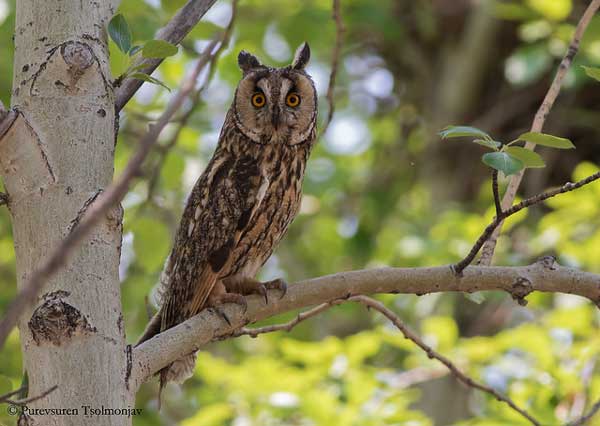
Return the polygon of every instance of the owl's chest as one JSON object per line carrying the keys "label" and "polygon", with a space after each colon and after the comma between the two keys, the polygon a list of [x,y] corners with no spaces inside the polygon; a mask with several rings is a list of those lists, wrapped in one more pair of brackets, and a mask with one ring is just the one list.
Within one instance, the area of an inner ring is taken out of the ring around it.
{"label": "owl's chest", "polygon": [[275,163],[270,168],[267,164],[265,168],[265,176],[269,181],[263,198],[258,209],[249,222],[247,227],[242,236],[234,253],[234,260],[231,274],[239,273],[249,276],[254,276],[270,255],[285,233],[298,212],[300,206],[302,183],[305,165],[302,156],[285,161],[284,157],[278,166],[279,158],[274,158]]}

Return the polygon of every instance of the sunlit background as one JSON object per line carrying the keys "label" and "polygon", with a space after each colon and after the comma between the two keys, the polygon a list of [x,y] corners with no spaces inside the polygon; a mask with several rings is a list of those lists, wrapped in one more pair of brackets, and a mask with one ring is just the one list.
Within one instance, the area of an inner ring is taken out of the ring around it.
{"label": "sunlit background", "polygon": [[[528,129],[587,2],[571,0],[521,0],[507,1],[445,0],[395,1],[341,0],[345,31],[334,96],[336,108],[333,120],[313,153],[308,166],[301,211],[288,234],[261,272],[262,278],[284,277],[288,282],[341,271],[382,266],[425,266],[452,263],[465,255],[494,214],[489,169],[479,161],[484,149],[462,141],[441,141],[437,132],[448,124],[470,124],[485,130],[498,140],[509,141]],[[200,354],[195,376],[181,387],[170,385],[163,394],[162,411],[157,411],[157,382],[144,385],[136,404],[145,411],[133,424],[201,426],[340,425],[525,425],[523,418],[489,396],[465,389],[380,317],[357,306],[344,305],[299,325],[291,332],[213,343]],[[320,96],[320,125],[324,123],[329,107],[326,98],[336,31],[329,0],[240,0],[231,40],[214,69],[199,76],[200,100],[184,120],[191,101],[161,135],[160,144],[145,165],[144,174],[123,202],[125,217],[120,271],[128,341],[136,341],[153,309],[154,287],[171,245],[187,195],[214,151],[224,118],[241,75],[235,60],[241,48],[254,53],[266,64],[288,65],[298,44],[307,40],[313,53],[308,68]],[[596,307],[575,296],[531,294],[527,307],[519,307],[508,295],[493,292],[471,295],[384,296],[380,298],[423,336],[426,342],[458,363],[468,374],[508,395],[546,425],[558,425],[580,415],[600,394],[598,313]],[[600,184],[561,196],[510,219],[499,241],[495,264],[524,265],[543,255],[555,255],[560,263],[600,273]],[[538,149],[548,167],[527,172],[520,197],[594,173],[600,160],[600,84],[586,76],[581,65],[600,66],[600,15],[592,21],[544,131],[571,139],[578,149],[566,152]],[[231,1],[219,0],[192,32],[176,56],[168,59],[153,75],[175,90],[208,42],[227,27],[232,15]],[[160,86],[145,84],[121,114],[115,173],[121,172],[149,123],[158,117],[172,94]],[[183,0],[124,0],[119,10],[131,25],[135,41],[144,42],[168,21]],[[0,100],[9,105],[12,73],[14,1],[0,0]],[[0,211],[0,314],[16,292],[14,257],[9,217],[5,208]],[[21,369],[17,331],[0,352],[0,389],[21,383]],[[111,42],[111,66],[115,77],[124,71],[128,61]],[[0,409],[0,422],[15,422]],[[269,323],[293,318],[293,312]]]}

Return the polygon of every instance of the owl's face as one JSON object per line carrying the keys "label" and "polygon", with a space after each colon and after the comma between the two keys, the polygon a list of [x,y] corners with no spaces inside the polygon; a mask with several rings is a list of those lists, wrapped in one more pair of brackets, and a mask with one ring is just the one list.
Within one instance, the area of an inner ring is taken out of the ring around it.
{"label": "owl's face", "polygon": [[255,143],[264,144],[278,144],[294,145],[306,142],[310,137],[316,123],[317,109],[317,97],[314,83],[304,69],[310,57],[310,50],[307,43],[303,43],[299,48],[291,65],[283,68],[270,68],[261,64],[256,57],[244,51],[240,52],[238,62],[244,74],[237,88],[233,105],[234,121],[241,132]]}

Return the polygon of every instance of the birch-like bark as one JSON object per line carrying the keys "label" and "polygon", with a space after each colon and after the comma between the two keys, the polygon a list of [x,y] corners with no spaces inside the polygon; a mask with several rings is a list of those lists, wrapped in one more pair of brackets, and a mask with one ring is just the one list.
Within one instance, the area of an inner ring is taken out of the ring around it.
{"label": "birch-like bark", "polygon": [[[8,130],[0,139],[0,169],[9,197],[9,209],[12,217],[19,287],[23,285],[32,271],[75,226],[86,206],[112,181],[115,140],[115,106],[108,61],[108,53],[105,26],[118,5],[118,0],[19,0],[16,12],[14,77],[11,108],[19,114]],[[96,408],[125,408],[134,406],[133,393],[128,390],[128,358],[122,319],[118,270],[121,240],[121,210],[116,207],[105,217],[61,270],[49,279],[35,305],[21,314],[19,325],[24,367],[29,379],[29,395],[41,394],[56,384],[58,388],[45,397],[29,404],[27,408],[75,409],[78,415],[34,415],[20,419],[20,424],[51,425],[128,425],[132,420],[126,416],[85,416],[84,406]]]}

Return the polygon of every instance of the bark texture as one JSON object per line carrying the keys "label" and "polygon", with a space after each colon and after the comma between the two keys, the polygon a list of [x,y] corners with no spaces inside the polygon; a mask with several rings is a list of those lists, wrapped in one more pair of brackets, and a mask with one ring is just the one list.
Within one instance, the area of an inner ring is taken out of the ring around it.
{"label": "bark texture", "polygon": [[[22,286],[31,272],[77,224],[86,207],[112,181],[116,124],[105,27],[117,6],[117,0],[20,0],[17,4],[15,34],[15,54],[12,105],[18,116],[0,140],[0,168],[9,197],[9,207],[12,218],[17,262],[18,284]],[[121,240],[121,210],[116,207],[105,217],[61,270],[48,280],[35,306],[22,313],[19,323],[24,366],[29,378],[29,395],[40,394],[57,384],[57,389],[46,397],[30,404],[28,408],[78,408],[79,416],[32,415],[19,421],[32,425],[125,425],[131,422],[126,416],[84,418],[83,406],[117,408],[133,406],[133,393],[128,391],[127,349],[122,322],[118,269]]]}

